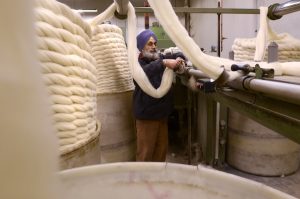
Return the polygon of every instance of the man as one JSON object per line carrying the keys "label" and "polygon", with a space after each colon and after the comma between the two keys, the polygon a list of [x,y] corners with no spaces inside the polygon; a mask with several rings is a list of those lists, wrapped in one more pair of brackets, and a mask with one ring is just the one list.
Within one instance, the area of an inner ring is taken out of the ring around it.
{"label": "man", "polygon": [[[173,99],[171,90],[164,96],[161,98],[154,98],[145,93],[135,82],[135,90],[133,96],[133,110],[136,121],[137,139],[137,148],[136,161],[147,161],[160,162],[165,161],[168,147],[168,132],[167,119],[173,108]],[[177,69],[184,59],[183,53],[177,53],[166,57],[157,52],[157,37],[152,31],[147,29],[140,33],[137,37],[137,46],[140,52],[139,57],[139,62],[153,87],[157,89],[160,85],[165,67],[167,67],[174,70]]]}

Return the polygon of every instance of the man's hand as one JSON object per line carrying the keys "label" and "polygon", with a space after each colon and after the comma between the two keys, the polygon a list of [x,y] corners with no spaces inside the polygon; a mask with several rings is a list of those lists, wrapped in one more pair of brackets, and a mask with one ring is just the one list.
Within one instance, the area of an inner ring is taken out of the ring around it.
{"label": "man's hand", "polygon": [[173,70],[177,70],[183,63],[184,65],[184,60],[180,57],[179,57],[175,59],[163,59],[163,63],[165,67],[167,67]]}

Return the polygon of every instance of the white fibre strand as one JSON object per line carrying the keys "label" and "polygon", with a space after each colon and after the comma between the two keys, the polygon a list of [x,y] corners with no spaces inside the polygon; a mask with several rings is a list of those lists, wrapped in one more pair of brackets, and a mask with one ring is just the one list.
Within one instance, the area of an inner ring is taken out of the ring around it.
{"label": "white fibre strand", "polygon": [[156,17],[162,25],[164,29],[176,44],[184,53],[187,57],[195,66],[208,75],[212,78],[216,79],[222,74],[223,70],[220,66],[216,65],[210,64],[210,59],[206,59],[203,53],[198,46],[188,34],[185,28],[183,27],[174,11],[169,1],[149,0],[149,4],[153,9]]}
{"label": "white fibre strand", "polygon": [[262,61],[264,58],[266,46],[267,34],[267,28],[268,20],[267,16],[268,8],[264,7],[260,7],[260,26],[259,30],[257,34],[255,53],[254,57],[254,61]]}
{"label": "white fibre strand", "polygon": [[89,22],[91,26],[97,26],[97,24],[101,24],[101,23],[106,21],[107,20],[111,19],[113,17],[114,13],[116,10],[116,4],[114,3],[112,4],[103,12],[94,18]]}
{"label": "white fibre strand", "polygon": [[160,87],[156,89],[150,83],[148,78],[144,72],[138,61],[138,57],[136,35],[137,35],[136,30],[136,17],[134,8],[130,2],[129,1],[128,8],[128,53],[129,63],[133,77],[138,84],[142,89],[145,92],[153,97],[158,98],[162,97],[163,96],[168,92],[171,86],[173,78],[173,71],[167,68],[165,69]]}

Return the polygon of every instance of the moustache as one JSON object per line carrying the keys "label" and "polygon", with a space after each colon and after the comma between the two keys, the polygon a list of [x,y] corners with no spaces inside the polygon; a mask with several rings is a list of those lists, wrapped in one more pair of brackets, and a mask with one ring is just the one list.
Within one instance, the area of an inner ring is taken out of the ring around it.
{"label": "moustache", "polygon": [[159,54],[156,50],[155,52],[143,51],[142,53],[142,57],[148,59],[146,60],[152,61],[156,60],[160,58],[160,52]]}

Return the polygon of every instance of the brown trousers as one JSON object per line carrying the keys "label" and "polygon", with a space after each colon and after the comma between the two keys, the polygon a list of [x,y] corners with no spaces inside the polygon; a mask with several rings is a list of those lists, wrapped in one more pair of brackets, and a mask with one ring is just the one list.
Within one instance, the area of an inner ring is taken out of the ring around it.
{"label": "brown trousers", "polygon": [[164,162],[166,159],[167,150],[168,146],[168,130],[167,119],[163,119],[161,120],[136,120],[137,138],[137,148],[136,161],[145,161],[160,162]]}

